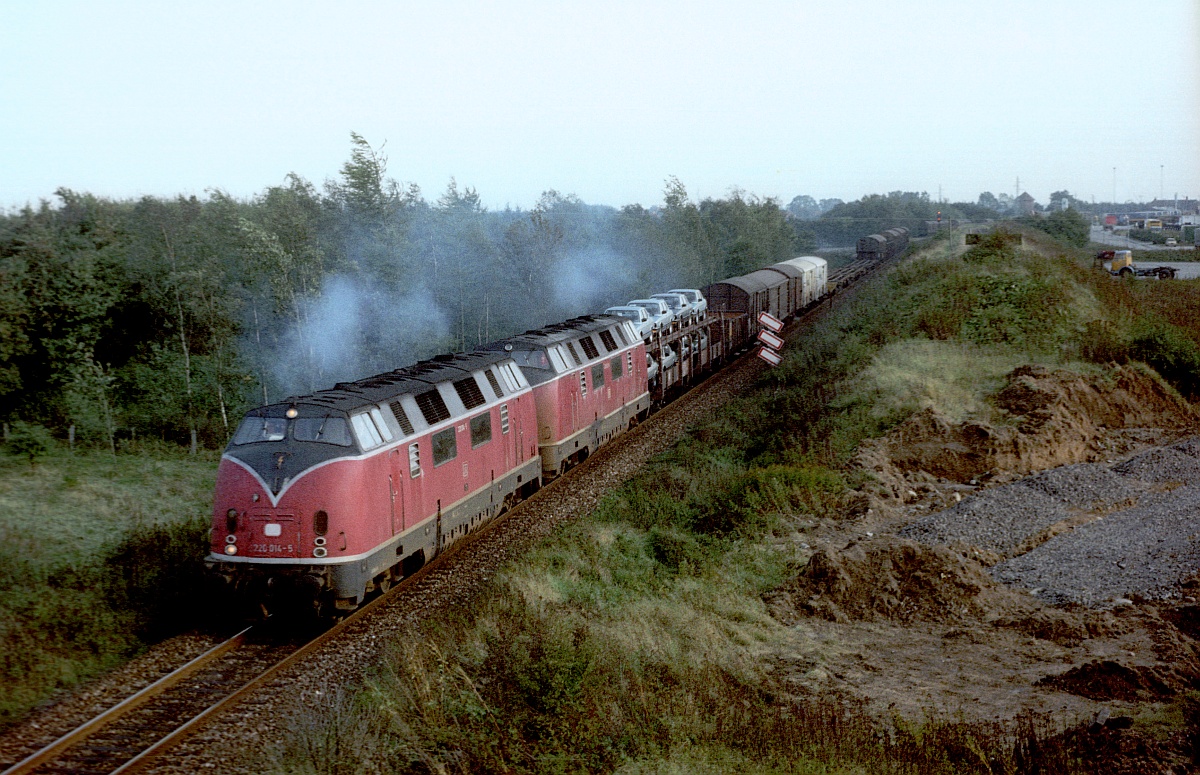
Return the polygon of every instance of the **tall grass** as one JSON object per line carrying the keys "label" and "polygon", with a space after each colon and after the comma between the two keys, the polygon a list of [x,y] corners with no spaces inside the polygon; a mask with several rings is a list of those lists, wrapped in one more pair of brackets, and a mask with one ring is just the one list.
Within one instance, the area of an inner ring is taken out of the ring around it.
{"label": "tall grass", "polygon": [[13,722],[57,689],[75,684],[125,660],[156,638],[194,626],[202,592],[202,561],[207,545],[208,515],[216,465],[212,455],[195,459],[166,447],[115,456],[109,454],[55,449],[31,468],[26,459],[6,454],[0,457],[0,678],[6,687],[0,694],[0,725]]}

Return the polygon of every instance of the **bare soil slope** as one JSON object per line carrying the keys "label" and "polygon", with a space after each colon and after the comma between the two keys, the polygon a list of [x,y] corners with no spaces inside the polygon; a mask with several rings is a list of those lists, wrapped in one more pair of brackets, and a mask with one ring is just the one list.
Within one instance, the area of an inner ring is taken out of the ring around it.
{"label": "bare soil slope", "polygon": [[1200,564],[1200,442],[1186,438],[1200,431],[1197,413],[1153,375],[1135,366],[1115,367],[1106,378],[1028,365],[1013,371],[995,399],[1003,423],[951,423],[930,410],[917,414],[883,438],[863,445],[853,465],[869,475],[867,484],[850,498],[844,519],[823,522],[809,562],[766,598],[768,608],[796,634],[777,655],[776,676],[785,689],[800,695],[836,691],[864,699],[881,714],[915,718],[944,713],[978,721],[1042,714],[1073,734],[1095,734],[1097,750],[1112,758],[1112,771],[1155,771],[1188,763],[1190,741],[1156,738],[1130,720],[1200,685],[1200,610],[1193,587]]}

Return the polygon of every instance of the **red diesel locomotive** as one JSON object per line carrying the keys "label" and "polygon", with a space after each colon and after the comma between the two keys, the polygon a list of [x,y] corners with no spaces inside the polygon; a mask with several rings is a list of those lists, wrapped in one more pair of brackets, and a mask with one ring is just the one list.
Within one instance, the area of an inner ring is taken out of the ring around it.
{"label": "red diesel locomotive", "polygon": [[372,590],[385,590],[456,540],[539,488],[543,476],[559,473],[649,411],[645,347],[629,321],[612,317],[584,317],[498,342],[476,353],[445,355],[408,367],[249,411],[224,452],[218,471],[209,564],[219,579],[236,588],[238,599],[259,602],[266,610],[298,609],[328,615],[355,609]]}

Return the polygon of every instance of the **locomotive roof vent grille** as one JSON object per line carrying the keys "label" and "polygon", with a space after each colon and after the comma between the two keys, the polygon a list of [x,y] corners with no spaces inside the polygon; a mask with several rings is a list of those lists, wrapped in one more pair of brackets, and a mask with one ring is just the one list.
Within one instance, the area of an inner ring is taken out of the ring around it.
{"label": "locomotive roof vent grille", "polygon": [[498,381],[492,369],[488,369],[484,372],[497,400],[502,397],[502,392]]}
{"label": "locomotive roof vent grille", "polygon": [[585,353],[589,359],[593,359],[599,357],[598,349],[590,336],[584,336],[579,341]]}
{"label": "locomotive roof vent grille", "polygon": [[468,410],[483,405],[486,401],[484,396],[473,376],[468,377],[453,382],[453,385],[464,405]]}
{"label": "locomotive roof vent grille", "polygon": [[431,425],[450,418],[450,413],[444,401],[436,389],[416,395],[416,401],[427,423]]}
{"label": "locomotive roof vent grille", "polygon": [[609,353],[614,352],[618,349],[617,345],[612,334],[609,330],[603,330],[599,332],[600,339]]}
{"label": "locomotive roof vent grille", "polygon": [[389,405],[404,435],[408,436],[414,434],[414,429],[405,411],[398,400],[390,403]]}
{"label": "locomotive roof vent grille", "polygon": [[572,342],[568,342],[565,344],[577,366],[582,366],[582,361],[579,356],[577,351]]}

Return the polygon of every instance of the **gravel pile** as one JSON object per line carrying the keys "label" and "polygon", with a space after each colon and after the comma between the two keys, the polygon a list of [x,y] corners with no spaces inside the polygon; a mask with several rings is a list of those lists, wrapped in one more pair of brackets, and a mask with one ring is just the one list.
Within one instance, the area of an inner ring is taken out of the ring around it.
{"label": "gravel pile", "polygon": [[[1117,473],[1151,482],[1161,483],[1168,482],[1200,483],[1200,459],[1180,449],[1181,444],[1174,447],[1164,447],[1151,449],[1113,467]],[[1196,444],[1196,439],[1184,443],[1190,445]]]}
{"label": "gravel pile", "polygon": [[1026,486],[1044,493],[1072,508],[1087,511],[1106,511],[1118,506],[1129,506],[1148,490],[1149,486],[1144,482],[1114,473],[1107,465],[1094,463],[1083,463],[1051,469],[1030,476],[1020,482]]}
{"label": "gravel pile", "polygon": [[926,544],[965,544],[1005,555],[1015,550],[1026,538],[1070,517],[1072,513],[1062,499],[1020,482],[981,491],[960,503],[910,524],[899,531],[901,536]]}
{"label": "gravel pile", "polygon": [[1194,437],[1171,446],[1170,448],[1188,455],[1194,458],[1200,459],[1200,437]]}
{"label": "gravel pile", "polygon": [[[1200,440],[1200,436],[1170,446],[1151,449],[1117,465],[1079,464],[1040,472],[1013,484],[982,491],[955,506],[912,523],[900,531],[900,535],[928,544],[967,544],[1011,557],[990,569],[994,578],[1002,582],[1033,589],[1047,602],[1105,606],[1133,596],[1164,598],[1179,595],[1179,583],[1200,570]],[[1069,518],[1073,521],[1057,528],[1064,531],[1019,556],[1009,556],[1041,532]],[[1163,482],[1184,485],[1161,493]]]}
{"label": "gravel pile", "polygon": [[1190,485],[1170,492],[1146,495],[1138,506],[1108,515],[1055,537],[1026,554],[1002,562],[992,568],[993,577],[1000,581],[1037,590],[1040,599],[1055,603],[1072,602],[1094,607],[1110,605],[1117,599],[1135,596],[1157,599],[1179,596],[1179,581],[1200,570],[1200,486]]}

